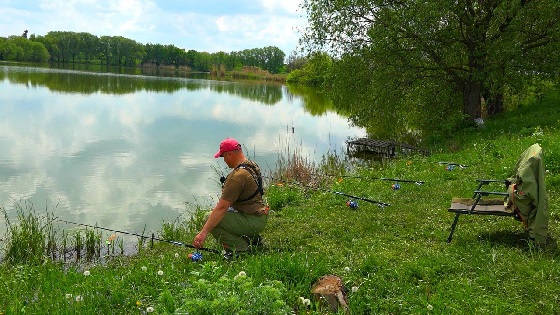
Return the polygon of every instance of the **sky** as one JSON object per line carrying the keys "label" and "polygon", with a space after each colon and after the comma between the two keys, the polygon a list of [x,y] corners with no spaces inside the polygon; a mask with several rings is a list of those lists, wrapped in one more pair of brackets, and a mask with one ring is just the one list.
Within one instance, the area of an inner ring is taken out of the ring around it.
{"label": "sky", "polygon": [[306,23],[303,10],[299,7],[302,0],[116,0],[109,1],[105,0],[0,0],[0,36],[21,35],[26,28],[30,34],[44,35],[50,31],[63,31],[86,32],[99,36],[123,36],[145,44],[149,43],[172,44],[180,48],[211,52],[223,51],[228,52],[268,46],[277,46],[288,56],[297,46],[301,31]]}

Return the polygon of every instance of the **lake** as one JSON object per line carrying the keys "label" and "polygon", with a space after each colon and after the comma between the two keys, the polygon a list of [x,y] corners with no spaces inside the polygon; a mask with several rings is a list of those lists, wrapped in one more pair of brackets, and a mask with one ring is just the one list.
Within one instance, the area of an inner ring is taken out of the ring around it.
{"label": "lake", "polygon": [[219,174],[228,172],[225,162],[212,158],[223,138],[234,137],[242,144],[245,152],[265,170],[273,169],[279,154],[285,151],[288,146],[317,161],[329,150],[342,151],[346,137],[365,136],[365,130],[350,126],[346,118],[334,111],[328,101],[312,90],[272,84],[130,75],[32,67],[0,64],[0,200],[0,204],[13,216],[15,203],[25,200],[32,202],[40,213],[46,207],[55,211],[55,215],[69,220],[136,232],[160,230],[162,220],[171,220],[185,214],[186,203],[197,204],[210,208],[220,195]]}

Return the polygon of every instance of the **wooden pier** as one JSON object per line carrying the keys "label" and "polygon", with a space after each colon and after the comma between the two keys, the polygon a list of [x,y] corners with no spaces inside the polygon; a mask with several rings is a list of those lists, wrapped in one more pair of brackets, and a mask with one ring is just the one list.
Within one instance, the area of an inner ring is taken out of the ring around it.
{"label": "wooden pier", "polygon": [[408,144],[389,141],[366,138],[358,138],[360,139],[347,140],[347,153],[350,155],[354,155],[362,153],[375,155],[387,158],[395,157],[399,155],[404,155],[416,153],[420,153],[426,155],[430,153],[427,151]]}

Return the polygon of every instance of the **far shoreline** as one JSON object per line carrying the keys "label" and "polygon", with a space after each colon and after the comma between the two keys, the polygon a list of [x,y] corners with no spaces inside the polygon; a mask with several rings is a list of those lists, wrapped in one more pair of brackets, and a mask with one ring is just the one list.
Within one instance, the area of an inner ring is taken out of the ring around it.
{"label": "far shoreline", "polygon": [[160,77],[202,79],[209,80],[242,82],[246,81],[257,82],[286,84],[286,80],[287,74],[270,74],[269,72],[256,67],[245,67],[239,70],[230,70],[219,73],[215,71],[206,72],[200,71],[191,71],[188,67],[180,66],[179,67],[166,65],[142,64],[135,66],[110,66],[101,64],[81,63],[38,63],[0,60],[0,65],[13,66],[19,66],[39,68],[58,69],[79,71],[89,73],[109,73],[126,75]]}

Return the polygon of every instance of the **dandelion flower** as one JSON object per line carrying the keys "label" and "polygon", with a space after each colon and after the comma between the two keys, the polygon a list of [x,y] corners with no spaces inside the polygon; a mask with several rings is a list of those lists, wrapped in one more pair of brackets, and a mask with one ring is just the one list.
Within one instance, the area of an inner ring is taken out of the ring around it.
{"label": "dandelion flower", "polygon": [[304,299],[303,304],[306,306],[310,306],[311,302],[310,299]]}
{"label": "dandelion flower", "polygon": [[179,254],[177,253],[174,254],[175,258],[179,258]]}
{"label": "dandelion flower", "polygon": [[164,273],[162,270],[158,270],[157,275],[162,276]]}
{"label": "dandelion flower", "polygon": [[349,267],[345,267],[344,270],[346,272],[350,272],[350,268]]}
{"label": "dandelion flower", "polygon": [[305,298],[300,296],[298,300],[303,304],[304,304],[305,300]]}
{"label": "dandelion flower", "polygon": [[433,306],[430,304],[428,304],[427,307],[428,310],[431,311],[433,310]]}
{"label": "dandelion flower", "polygon": [[141,301],[137,301],[136,304],[137,306],[141,306],[142,304],[142,302]]}
{"label": "dandelion flower", "polygon": [[351,288],[351,292],[354,293],[358,291],[358,287],[356,286],[354,286]]}
{"label": "dandelion flower", "polygon": [[147,313],[151,313],[154,312],[154,308],[150,306],[151,307],[147,307],[146,310]]}
{"label": "dandelion flower", "polygon": [[89,276],[90,275],[90,271],[89,270],[85,270],[83,273],[84,276]]}
{"label": "dandelion flower", "polygon": [[72,294],[69,294],[69,293],[65,295],[66,299],[71,299],[72,298]]}
{"label": "dandelion flower", "polygon": [[142,266],[141,269],[141,270],[145,272],[146,270],[147,272],[147,267],[146,266]]}
{"label": "dandelion flower", "polygon": [[83,297],[80,295],[78,295],[75,297],[75,301],[78,302],[79,302],[83,301]]}
{"label": "dandelion flower", "polygon": [[245,277],[246,275],[247,274],[243,271],[240,271],[238,274],[239,277]]}

